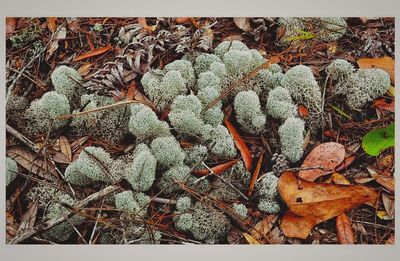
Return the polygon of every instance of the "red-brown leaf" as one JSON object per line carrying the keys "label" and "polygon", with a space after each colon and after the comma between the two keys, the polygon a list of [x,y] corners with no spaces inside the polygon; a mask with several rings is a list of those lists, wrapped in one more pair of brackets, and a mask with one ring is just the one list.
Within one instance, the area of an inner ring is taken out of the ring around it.
{"label": "red-brown leaf", "polygon": [[[215,174],[219,174],[233,166],[237,161],[238,163],[238,159],[237,159],[215,166],[211,168],[210,168]],[[206,175],[210,173],[210,172],[207,168],[205,169],[197,170],[193,170],[192,172],[193,174],[201,176]]]}
{"label": "red-brown leaf", "polygon": [[249,198],[253,192],[254,187],[256,182],[259,175],[259,174],[261,167],[263,159],[264,151],[260,156],[259,160],[258,161],[255,169],[251,179],[250,182],[249,187],[248,194]]}
{"label": "red-brown leaf", "polygon": [[227,128],[231,134],[234,140],[236,146],[239,150],[241,153],[245,166],[248,171],[251,171],[252,165],[252,158],[250,150],[240,135],[234,127],[229,121],[226,117],[224,121],[224,122]]}
{"label": "red-brown leaf", "polygon": [[305,105],[301,104],[299,104],[298,107],[298,112],[300,117],[303,118],[308,118],[309,114],[309,110],[308,109]]}
{"label": "red-brown leaf", "polygon": [[302,164],[302,168],[309,167],[316,167],[320,166],[324,169],[317,168],[308,170],[301,170],[298,176],[305,180],[309,181],[313,181],[319,177],[331,173],[345,158],[345,149],[343,145],[338,143],[332,142],[328,142],[320,145],[313,149],[306,158]]}
{"label": "red-brown leaf", "polygon": [[6,17],[6,35],[8,36],[13,34],[15,30],[16,26],[16,18],[14,17]]}
{"label": "red-brown leaf", "polygon": [[77,56],[73,61],[75,62],[90,58],[95,56],[103,54],[111,50],[113,46],[109,45],[108,46],[100,48],[93,50],[81,55]]}
{"label": "red-brown leaf", "polygon": [[56,31],[57,27],[57,18],[55,17],[48,17],[46,18],[47,20],[47,25],[50,31],[53,33]]}
{"label": "red-brown leaf", "polygon": [[336,227],[338,242],[341,244],[354,244],[354,235],[353,231],[351,227],[350,221],[346,214],[344,213],[343,213],[336,217]]}
{"label": "red-brown leaf", "polygon": [[372,108],[377,108],[388,111],[393,112],[395,112],[395,100],[393,99],[388,101],[388,99],[384,98],[380,98],[373,101]]}

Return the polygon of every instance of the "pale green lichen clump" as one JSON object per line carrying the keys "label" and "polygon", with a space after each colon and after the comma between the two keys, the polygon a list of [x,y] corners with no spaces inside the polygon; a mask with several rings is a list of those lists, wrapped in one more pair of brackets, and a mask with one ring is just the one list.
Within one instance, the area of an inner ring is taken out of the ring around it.
{"label": "pale green lichen clump", "polygon": [[78,159],[74,162],[70,164],[67,168],[65,172],[65,180],[71,184],[80,186],[89,184],[93,182],[116,183],[120,181],[122,177],[120,176],[112,175],[111,168],[114,162],[109,153],[98,147],[86,147],[80,154]]}
{"label": "pale green lichen clump", "polygon": [[257,194],[259,198],[259,201],[257,206],[260,211],[270,214],[275,214],[279,213],[280,209],[279,203],[278,202],[279,194],[277,189],[278,179],[278,178],[271,173],[268,173],[267,175],[256,184],[256,188]]}
{"label": "pale green lichen clump", "polygon": [[288,90],[279,86],[270,91],[268,98],[266,106],[267,113],[274,118],[278,119],[285,120],[290,117],[294,117],[297,116],[297,107],[293,103],[293,101]]}
{"label": "pale green lichen clump", "polygon": [[303,154],[304,132],[304,123],[301,119],[290,117],[284,123],[284,124],[280,126],[278,131],[280,138],[281,146],[282,150],[282,154],[285,155],[288,160],[293,163],[301,159]]}
{"label": "pale green lichen clump", "polygon": [[180,146],[179,142],[178,142],[173,135],[168,137],[162,137],[154,139],[151,143],[150,147],[152,153],[156,159],[160,167],[169,168],[178,165],[182,165],[185,155],[183,151]]}
{"label": "pale green lichen clump", "polygon": [[156,171],[156,165],[157,163],[155,158],[150,151],[147,145],[142,143],[137,145],[132,155],[116,160],[113,164],[111,170],[112,176],[121,177],[128,181],[134,191],[147,191],[152,185],[154,183]]}
{"label": "pale green lichen clump", "polygon": [[125,191],[115,195],[115,204],[117,209],[122,210],[128,211],[140,216],[144,217],[147,213],[147,207],[150,201],[150,197],[140,192],[135,194],[131,191]]}
{"label": "pale green lichen clump", "polygon": [[234,107],[236,115],[236,119],[243,129],[244,129],[248,132],[253,134],[257,134],[264,130],[266,121],[266,117],[262,112],[260,103],[257,94],[253,91],[242,91],[237,94],[234,100]]}
{"label": "pale green lichen clump", "polygon": [[232,207],[236,214],[238,214],[241,218],[245,218],[247,217],[248,211],[247,207],[243,204],[234,203],[233,202]]}
{"label": "pale green lichen clump", "polygon": [[65,95],[59,94],[56,92],[53,91],[45,93],[40,99],[33,101],[27,111],[25,116],[28,120],[28,125],[26,128],[28,132],[33,135],[44,134],[48,132],[48,130],[53,131],[57,130],[62,127],[66,126],[67,121],[62,121],[57,119],[58,116],[64,115],[70,113],[70,107],[69,102]]}
{"label": "pale green lichen clump", "polygon": [[129,122],[129,131],[140,141],[157,138],[158,137],[162,137],[171,135],[168,123],[163,121],[160,121],[154,111],[150,108],[142,104],[135,104],[130,107],[131,112],[131,116]]}
{"label": "pale green lichen clump", "polygon": [[18,168],[17,164],[12,158],[6,157],[6,186],[9,186],[13,180],[17,177],[18,172]]}
{"label": "pale green lichen clump", "polygon": [[82,78],[80,74],[73,68],[63,65],[58,67],[52,72],[51,76],[51,80],[55,90],[57,93],[62,94],[66,96],[70,102],[78,95],[80,95],[83,93],[82,82]]}
{"label": "pale green lichen clump", "polygon": [[[62,242],[67,240],[74,232],[74,226],[80,225],[84,221],[85,217],[78,215],[73,215],[72,217],[65,221],[44,232],[41,236],[46,239],[51,241],[58,242]],[[56,218],[58,218],[63,215],[69,212],[69,210],[60,204],[56,202],[52,202],[47,208],[45,212],[45,219],[50,220]],[[63,194],[64,195],[58,200],[73,206],[76,201],[67,194]]]}

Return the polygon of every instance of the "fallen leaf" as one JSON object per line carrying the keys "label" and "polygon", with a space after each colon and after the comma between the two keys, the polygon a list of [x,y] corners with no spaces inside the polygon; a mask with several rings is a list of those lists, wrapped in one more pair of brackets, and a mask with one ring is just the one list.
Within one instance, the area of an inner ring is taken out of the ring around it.
{"label": "fallen leaf", "polygon": [[177,17],[175,20],[177,24],[181,24],[190,23],[191,21],[191,17]]}
{"label": "fallen leaf", "polygon": [[18,164],[27,170],[41,177],[45,177],[47,173],[47,167],[49,167],[49,164],[48,164],[43,160],[36,157],[35,154],[29,151],[22,148],[12,148],[7,150],[7,156],[15,160]]}
{"label": "fallen leaf", "polygon": [[338,173],[334,172],[336,173],[333,173],[331,177],[332,181],[332,183],[340,185],[350,185],[350,183],[348,179],[342,175]]}
{"label": "fallen leaf", "polygon": [[320,166],[324,169],[317,168],[308,170],[301,170],[298,176],[305,180],[309,181],[313,181],[319,177],[331,173],[345,158],[345,149],[343,145],[338,143],[332,142],[328,142],[319,145],[310,152],[304,161],[301,167],[303,168],[310,167],[316,167]]}
{"label": "fallen leaf", "polygon": [[395,181],[394,177],[389,177],[381,175],[377,175],[373,177],[377,183],[378,183],[388,190],[389,191],[393,193],[395,192]]}
{"label": "fallen leaf", "polygon": [[354,235],[353,231],[351,227],[350,221],[346,214],[345,213],[341,213],[336,219],[336,227],[338,242],[341,244],[354,244]]}
{"label": "fallen leaf", "polygon": [[390,238],[386,240],[386,244],[390,244],[394,245],[395,243],[395,236],[393,235],[392,234]]}
{"label": "fallen leaf", "polygon": [[17,234],[20,234],[26,230],[33,228],[36,219],[38,208],[38,202],[36,201],[32,203],[30,203],[30,204],[27,211],[24,214],[21,220],[20,225],[18,229]]}
{"label": "fallen leaf", "polygon": [[65,39],[67,31],[65,26],[60,26],[55,33],[55,35],[52,40],[47,50],[47,54],[46,59],[47,61],[58,48],[59,46],[59,40],[64,39]]}
{"label": "fallen leaf", "polygon": [[252,165],[252,158],[250,150],[240,135],[234,127],[229,121],[226,117],[224,121],[224,122],[227,128],[231,134],[234,140],[236,146],[239,150],[241,153],[245,166],[248,171],[251,171]]}
{"label": "fallen leaf", "polygon": [[395,97],[395,88],[392,86],[390,86],[388,90],[388,94],[393,97]]}
{"label": "fallen leaf", "polygon": [[14,17],[6,17],[6,35],[9,36],[13,34],[15,30],[16,26],[16,18]]}
{"label": "fallen leaf", "polygon": [[376,212],[377,217],[381,219],[382,220],[391,220],[393,219],[389,217],[388,213],[384,210],[380,210]]}
{"label": "fallen leaf", "polygon": [[301,104],[299,104],[298,107],[298,112],[300,117],[303,118],[308,118],[309,114],[309,110],[308,109],[305,105]]}
{"label": "fallen leaf", "polygon": [[257,240],[252,237],[252,236],[247,233],[243,233],[243,235],[248,243],[251,244],[260,245],[261,243]]}
{"label": "fallen leaf", "polygon": [[76,152],[79,148],[83,146],[83,145],[89,138],[89,136],[86,136],[82,137],[76,140],[71,144],[71,148],[73,152]]}
{"label": "fallen leaf", "polygon": [[152,26],[148,26],[147,23],[146,18],[144,17],[138,17],[138,24],[142,25],[144,29],[152,32],[155,31],[157,26],[156,25]]}
{"label": "fallen leaf", "polygon": [[[215,174],[219,174],[233,166],[234,164],[238,162],[238,159],[237,159],[215,166],[211,168],[210,168]],[[205,169],[197,170],[193,170],[192,173],[196,175],[206,175],[210,173],[210,172],[206,167]]]}
{"label": "fallen leaf", "polygon": [[380,98],[373,101],[372,108],[377,108],[388,111],[393,112],[395,112],[395,100],[393,99],[388,101],[388,99],[384,98]]}
{"label": "fallen leaf", "polygon": [[252,195],[254,187],[260,172],[261,166],[263,159],[264,151],[260,156],[259,160],[258,160],[257,164],[250,181],[248,193],[247,195],[250,197]]}
{"label": "fallen leaf", "polygon": [[394,156],[393,154],[389,154],[384,156],[380,158],[379,157],[378,163],[379,161],[379,166],[382,168],[392,168],[394,163]]}
{"label": "fallen leaf", "polygon": [[48,17],[46,18],[47,22],[47,26],[52,33],[54,33],[56,31],[57,27],[57,18],[55,17]]}
{"label": "fallen leaf", "polygon": [[279,179],[278,184],[278,190],[282,198],[286,203],[289,210],[282,220],[281,226],[282,230],[286,236],[305,239],[309,234],[314,225],[332,218],[344,212],[363,204],[375,204],[379,194],[374,189],[359,185],[341,185],[311,182],[299,179],[294,172],[284,172]]}
{"label": "fallen leaf", "polygon": [[236,26],[240,29],[246,32],[253,30],[250,24],[250,18],[246,17],[234,17],[233,19]]}
{"label": "fallen leaf", "polygon": [[98,48],[78,56],[73,60],[75,62],[90,58],[95,56],[103,54],[111,50],[112,48],[112,46],[110,45],[105,46],[107,47]]}
{"label": "fallen leaf", "polygon": [[52,149],[47,149],[48,154],[49,154],[54,162],[63,164],[67,164],[71,163],[71,160],[67,158],[67,156],[63,153],[59,151]]}
{"label": "fallen leaf", "polygon": [[278,219],[278,215],[267,215],[267,216],[258,222],[249,232],[252,236],[254,238],[257,240],[262,242],[262,239],[266,237],[267,235],[271,230],[273,226],[277,220]]}
{"label": "fallen leaf", "polygon": [[88,74],[90,69],[93,65],[93,63],[85,63],[85,64],[78,68],[78,73],[82,76],[84,76]]}
{"label": "fallen leaf", "polygon": [[377,128],[370,131],[363,137],[362,142],[362,147],[367,154],[371,156],[378,156],[381,152],[382,151],[386,149],[386,148],[393,147],[395,143],[395,132],[394,127],[395,129],[394,123],[390,123],[386,128]]}
{"label": "fallen leaf", "polygon": [[340,171],[346,169],[356,158],[356,156],[354,155],[348,155],[350,156],[346,156],[344,160],[340,165],[336,167],[336,171]]}
{"label": "fallen leaf", "polygon": [[379,68],[384,70],[388,73],[389,73],[391,80],[394,84],[395,80],[395,75],[394,71],[395,61],[391,57],[385,56],[387,57],[377,58],[363,58],[358,60],[357,63],[360,69],[369,68]]}
{"label": "fallen leaf", "polygon": [[60,148],[61,152],[65,155],[70,162],[72,161],[72,153],[71,146],[68,140],[65,136],[60,136],[59,141]]}

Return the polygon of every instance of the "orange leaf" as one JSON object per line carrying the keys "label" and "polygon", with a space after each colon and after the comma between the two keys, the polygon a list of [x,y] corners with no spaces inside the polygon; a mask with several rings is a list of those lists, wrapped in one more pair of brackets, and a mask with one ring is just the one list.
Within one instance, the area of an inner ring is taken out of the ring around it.
{"label": "orange leaf", "polygon": [[311,217],[306,216],[304,217],[298,216],[294,214],[290,211],[287,211],[284,215],[281,222],[280,227],[285,235],[285,236],[290,237],[294,237],[304,239],[306,239],[308,236],[313,227],[318,223],[317,220],[316,220]]}
{"label": "orange leaf", "polygon": [[100,55],[107,52],[112,49],[111,45],[108,45],[108,46],[100,48],[93,50],[81,55],[77,56],[73,61],[75,62],[89,58],[99,55]]}
{"label": "orange leaf", "polygon": [[308,108],[304,105],[303,104],[299,104],[298,107],[298,112],[300,117],[303,118],[307,118],[309,116],[309,112]]}
{"label": "orange leaf", "polygon": [[55,17],[48,17],[46,18],[47,20],[47,25],[50,31],[53,33],[56,31],[57,27],[57,18]]}
{"label": "orange leaf", "polygon": [[388,102],[386,98],[380,98],[373,101],[372,108],[377,108],[388,111],[393,112],[395,112],[395,100],[393,99]]}
{"label": "orange leaf", "polygon": [[340,185],[350,185],[350,183],[348,179],[342,175],[338,173],[334,172],[336,173],[333,173],[331,177],[332,181],[332,183]]}
{"label": "orange leaf", "polygon": [[291,237],[306,238],[314,225],[337,216],[342,213],[363,204],[375,204],[379,194],[374,189],[359,185],[341,185],[311,182],[299,179],[294,172],[284,172],[278,182],[278,190],[282,198],[286,203],[291,213],[287,213],[282,221],[281,227],[284,234]]}
{"label": "orange leaf", "polygon": [[377,58],[363,58],[358,60],[357,63],[360,69],[361,68],[379,68],[385,70],[390,76],[392,82],[394,83],[395,79],[395,75],[394,70],[395,62],[391,57],[385,56],[387,57]]}
{"label": "orange leaf", "polygon": [[350,156],[346,156],[343,162],[336,167],[336,171],[340,171],[346,169],[356,158],[356,156],[354,155],[348,155]]}
{"label": "orange leaf", "polygon": [[13,34],[15,30],[16,24],[16,18],[14,17],[6,17],[6,35],[8,36]]}
{"label": "orange leaf", "polygon": [[240,135],[234,127],[229,121],[226,117],[224,121],[224,122],[227,128],[231,134],[234,140],[236,146],[239,150],[241,153],[245,166],[248,171],[251,171],[252,163],[252,158],[250,150]]}
{"label": "orange leaf", "polygon": [[271,230],[273,226],[277,220],[278,219],[278,215],[267,215],[266,217],[261,220],[251,229],[249,231],[253,238],[260,241],[267,236],[267,235]]}
{"label": "orange leaf", "polygon": [[60,148],[61,152],[66,156],[69,161],[72,161],[72,153],[71,146],[68,140],[65,136],[60,136],[59,140]]}
{"label": "orange leaf", "polygon": [[[233,166],[237,161],[238,163],[238,159],[237,159],[215,166],[211,168],[210,168],[215,174],[219,174]],[[202,169],[200,170],[193,170],[192,173],[198,175],[202,176],[205,175],[209,174],[211,172],[207,169]]]}
{"label": "orange leaf", "polygon": [[336,217],[336,229],[337,233],[338,241],[341,244],[354,244],[354,236],[353,231],[351,227],[350,221],[346,214],[344,213],[343,213]]}
{"label": "orange leaf", "polygon": [[251,179],[250,182],[249,187],[248,194],[249,198],[253,192],[254,187],[258,177],[261,167],[261,166],[263,159],[264,152],[263,152],[260,157],[258,161],[255,169]]}
{"label": "orange leaf", "polygon": [[316,167],[321,166],[323,169],[318,168],[306,170],[301,170],[299,173],[299,177],[308,181],[313,181],[319,177],[330,173],[341,163],[342,163],[345,157],[345,149],[343,145],[338,143],[332,142],[328,142],[319,145],[311,151],[302,164],[302,168],[309,167]]}
{"label": "orange leaf", "polygon": [[191,22],[191,17],[177,17],[175,20],[177,24],[182,24]]}
{"label": "orange leaf", "polygon": [[138,17],[138,24],[144,26],[142,27],[147,27],[147,22],[145,17]]}

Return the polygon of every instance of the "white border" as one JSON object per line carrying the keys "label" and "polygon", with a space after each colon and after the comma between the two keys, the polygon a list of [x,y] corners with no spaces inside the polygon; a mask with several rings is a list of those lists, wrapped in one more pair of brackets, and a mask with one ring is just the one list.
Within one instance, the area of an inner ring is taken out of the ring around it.
{"label": "white border", "polygon": [[[1,8],[0,32],[2,37],[0,54],[1,82],[5,85],[5,16],[94,16],[101,17],[106,16],[124,17],[147,16],[254,16],[387,16],[396,16],[396,43],[399,42],[400,5],[398,0],[299,0],[295,1],[279,0],[238,0],[219,1],[215,0],[135,0],[98,0],[94,1],[82,0],[64,0],[60,1],[42,0],[0,0]],[[151,246],[72,246],[5,245],[5,175],[0,175],[0,217],[0,227],[1,235],[0,258],[7,261],[66,260],[70,261],[81,260],[105,260],[109,261],[126,259],[135,260],[200,260],[204,261],[213,260],[296,260],[364,260],[396,260],[400,253],[398,243],[394,246],[377,246],[371,245],[359,246],[296,245],[258,246],[243,245],[199,246],[169,246],[165,245]],[[0,143],[2,173],[4,173],[5,153],[5,86],[0,91],[2,109],[0,113],[2,129]],[[399,209],[399,198],[397,193],[396,198],[397,209]],[[398,62],[396,62],[396,77],[399,70]],[[396,170],[399,166],[399,160],[396,156]],[[396,155],[399,155],[399,146],[396,146]],[[400,121],[396,112],[396,124]],[[399,86],[398,76],[395,85]],[[396,224],[396,235],[399,230]],[[395,137],[398,145],[399,137]],[[399,51],[395,50],[398,58]],[[398,112],[398,103],[396,108]]]}

